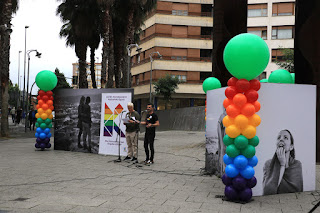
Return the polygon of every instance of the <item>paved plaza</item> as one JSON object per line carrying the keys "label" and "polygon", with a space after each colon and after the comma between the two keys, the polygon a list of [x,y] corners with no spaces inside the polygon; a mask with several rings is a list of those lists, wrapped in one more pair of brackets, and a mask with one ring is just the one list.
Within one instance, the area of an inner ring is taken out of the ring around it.
{"label": "paved plaza", "polygon": [[[214,176],[203,175],[205,146],[205,139],[204,132],[197,132],[175,131],[157,132],[155,143],[155,164],[148,166],[136,165],[127,162],[113,163],[117,156],[106,156],[94,154],[50,150],[46,151],[37,151],[34,147],[35,140],[30,133],[26,134],[19,131],[17,127],[9,126],[17,129],[10,139],[0,139],[0,213],[5,212],[106,212],[116,213],[151,212],[175,212],[179,213],[194,212],[242,212],[246,213],[257,212],[283,213],[288,212],[309,212],[320,198],[320,192],[310,192],[276,195],[260,197],[254,197],[254,201],[247,204],[240,204],[223,201],[215,195],[223,195],[224,187],[220,179]],[[143,133],[139,138],[139,161],[143,161],[145,157],[143,147]],[[319,189],[320,175],[318,166],[317,171],[317,189]],[[320,207],[315,212],[320,212]]]}

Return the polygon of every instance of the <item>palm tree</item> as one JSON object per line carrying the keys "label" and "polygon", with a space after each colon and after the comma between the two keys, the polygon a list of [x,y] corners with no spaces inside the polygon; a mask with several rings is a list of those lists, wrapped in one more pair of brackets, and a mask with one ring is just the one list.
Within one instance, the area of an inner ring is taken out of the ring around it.
{"label": "palm tree", "polygon": [[[67,45],[74,45],[76,54],[79,59],[79,88],[88,88],[88,85],[86,71],[86,65],[87,67],[86,58],[87,48],[90,44],[94,49],[95,43],[91,43],[97,30],[96,21],[98,12],[98,8],[95,0],[80,0],[76,1],[70,0],[64,0],[58,7],[57,11],[57,15],[59,15],[64,23],[61,29],[60,35],[66,36],[67,41]],[[73,38],[72,42],[67,40]],[[65,33],[71,33],[69,35]],[[94,76],[94,70],[93,73]]]}
{"label": "palm tree", "polygon": [[8,93],[9,83],[9,75],[10,53],[10,33],[12,32],[11,28],[11,24],[12,14],[16,12],[18,8],[18,0],[2,0],[0,3],[0,51],[1,49],[0,56],[0,64],[1,98],[1,107],[2,111],[1,122],[1,136],[6,137],[10,136],[9,135],[8,112],[8,103],[9,97]]}

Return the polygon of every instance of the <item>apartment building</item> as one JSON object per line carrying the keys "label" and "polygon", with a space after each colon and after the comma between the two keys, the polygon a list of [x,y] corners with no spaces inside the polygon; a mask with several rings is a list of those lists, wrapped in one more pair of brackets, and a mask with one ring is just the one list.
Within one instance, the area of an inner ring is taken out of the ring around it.
{"label": "apartment building", "polygon": [[[73,68],[73,71],[72,88],[79,88],[79,65],[78,63],[74,63],[72,64]],[[95,63],[95,72],[96,82],[97,88],[101,88],[101,63]],[[89,63],[87,63],[87,68],[86,66],[87,72],[87,74],[88,88],[92,89],[93,88],[92,85],[91,73],[90,68],[91,64]]]}

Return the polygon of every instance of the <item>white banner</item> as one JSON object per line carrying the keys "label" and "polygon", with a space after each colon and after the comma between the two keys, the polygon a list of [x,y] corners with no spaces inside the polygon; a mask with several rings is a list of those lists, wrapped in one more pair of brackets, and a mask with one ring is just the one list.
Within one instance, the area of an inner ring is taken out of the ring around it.
{"label": "white banner", "polygon": [[[253,196],[269,194],[315,190],[315,177],[316,124],[316,87],[312,85],[280,84],[262,83],[258,101],[261,103],[261,110],[257,113],[261,118],[261,125],[257,127],[257,135],[261,141],[256,148],[256,155],[259,161],[258,165],[254,168],[257,184],[253,189]],[[208,153],[213,156],[211,162],[216,171],[223,171],[225,167],[222,164],[222,158],[225,153],[225,148],[222,139],[225,134],[225,129],[221,123],[224,116],[226,115],[223,107],[224,93],[225,88],[208,91],[207,96],[206,141],[206,148]],[[290,156],[280,184],[278,184],[279,174],[277,155],[277,150],[281,137],[285,137],[290,143]],[[269,183],[273,181],[276,183],[274,187]]]}
{"label": "white banner", "polygon": [[99,154],[112,155],[119,155],[119,141],[120,143],[120,156],[127,156],[127,146],[125,136],[125,130],[126,128],[122,120],[125,116],[128,111],[127,107],[127,103],[132,101],[132,93],[102,93],[101,110],[100,140],[99,147]]}

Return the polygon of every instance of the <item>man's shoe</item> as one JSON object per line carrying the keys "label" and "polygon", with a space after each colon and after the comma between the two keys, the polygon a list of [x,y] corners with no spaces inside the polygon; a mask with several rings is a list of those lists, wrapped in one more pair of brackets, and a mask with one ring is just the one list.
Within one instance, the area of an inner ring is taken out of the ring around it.
{"label": "man's shoe", "polygon": [[134,157],[130,160],[132,161],[136,161],[138,159]]}
{"label": "man's shoe", "polygon": [[129,160],[132,159],[128,156],[127,156],[123,159],[125,160]]}

